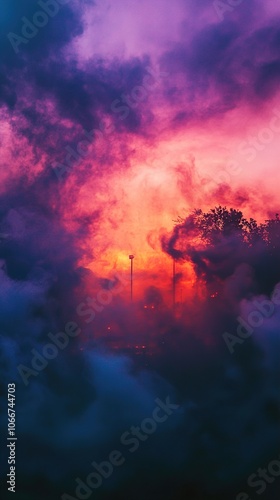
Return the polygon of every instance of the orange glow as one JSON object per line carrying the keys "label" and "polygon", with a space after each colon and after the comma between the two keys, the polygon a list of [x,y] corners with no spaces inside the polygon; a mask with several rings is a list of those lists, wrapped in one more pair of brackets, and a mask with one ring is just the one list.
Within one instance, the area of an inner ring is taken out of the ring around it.
{"label": "orange glow", "polygon": [[[77,217],[98,212],[98,223],[92,225],[88,239],[85,243],[86,249],[92,251],[92,259],[85,251],[85,258],[79,263],[92,271],[96,277],[110,278],[118,271],[125,273],[129,279],[130,267],[129,255],[134,254],[133,267],[133,293],[136,300],[143,298],[145,289],[151,286],[158,287],[169,302],[172,285],[172,259],[163,252],[161,246],[161,236],[171,233],[178,216],[185,217],[195,208],[210,209],[217,201],[215,176],[234,145],[239,140],[236,132],[229,136],[230,125],[225,123],[222,133],[224,140],[228,139],[227,151],[216,147],[221,141],[221,127],[217,128],[213,127],[209,136],[203,128],[174,132],[172,136],[162,137],[161,141],[152,146],[141,139],[129,137],[130,145],[134,152],[129,159],[130,169],[121,169],[117,158],[106,178],[91,177],[80,187],[76,203],[73,199],[73,212]],[[180,301],[180,288],[183,288],[183,298],[187,300],[196,281],[190,265],[186,263],[177,267],[176,272],[182,272],[176,300]],[[75,178],[70,178],[67,186],[71,194],[76,187]],[[230,199],[232,193],[229,189],[225,194],[225,205],[229,202],[233,207],[235,202]],[[240,179],[236,176],[232,178],[233,190],[237,187]],[[66,218],[65,223],[67,227],[73,227],[73,219]],[[128,299],[130,291],[128,286],[123,295]],[[219,192],[219,203],[223,203],[223,193]],[[236,117],[232,116],[228,118],[234,125]],[[98,283],[90,286],[98,288]]]}

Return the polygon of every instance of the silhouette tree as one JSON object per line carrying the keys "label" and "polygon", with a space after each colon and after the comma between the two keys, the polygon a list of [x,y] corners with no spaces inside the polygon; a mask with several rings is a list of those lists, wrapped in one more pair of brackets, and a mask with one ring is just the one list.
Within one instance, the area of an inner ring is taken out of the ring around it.
{"label": "silhouette tree", "polygon": [[278,213],[274,218],[268,219],[263,223],[259,224],[252,218],[248,219],[244,217],[242,211],[230,208],[218,206],[204,213],[201,209],[196,209],[185,219],[179,217],[175,222],[173,233],[170,238],[162,240],[164,250],[168,252],[173,258],[183,260],[190,260],[193,264],[198,276],[209,282],[217,280],[223,280],[232,275],[237,267],[242,264],[246,264],[252,268],[253,275],[258,288],[258,292],[270,293],[275,285],[280,281],[280,219]]}

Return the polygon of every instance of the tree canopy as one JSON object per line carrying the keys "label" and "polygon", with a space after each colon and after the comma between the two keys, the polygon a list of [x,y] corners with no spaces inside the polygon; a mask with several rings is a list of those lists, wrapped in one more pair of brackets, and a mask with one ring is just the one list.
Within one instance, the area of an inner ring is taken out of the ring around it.
{"label": "tree canopy", "polygon": [[225,279],[233,273],[237,266],[244,263],[250,265],[260,289],[266,292],[270,291],[276,283],[280,281],[280,221],[278,213],[272,218],[259,223],[253,218],[245,218],[241,210],[218,206],[204,212],[200,209],[196,209],[185,219],[180,217],[176,220],[173,232],[170,238],[163,240],[163,248],[175,259],[192,261],[198,275],[206,280]]}

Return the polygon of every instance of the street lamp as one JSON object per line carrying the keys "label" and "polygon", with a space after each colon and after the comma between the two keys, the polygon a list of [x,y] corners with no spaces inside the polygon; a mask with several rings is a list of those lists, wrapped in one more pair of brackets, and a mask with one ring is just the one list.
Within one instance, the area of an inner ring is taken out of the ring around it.
{"label": "street lamp", "polygon": [[129,255],[129,258],[131,262],[131,303],[133,299],[133,263],[134,255]]}
{"label": "street lamp", "polygon": [[176,262],[174,257],[173,260],[173,291],[173,311],[175,314],[176,306]]}

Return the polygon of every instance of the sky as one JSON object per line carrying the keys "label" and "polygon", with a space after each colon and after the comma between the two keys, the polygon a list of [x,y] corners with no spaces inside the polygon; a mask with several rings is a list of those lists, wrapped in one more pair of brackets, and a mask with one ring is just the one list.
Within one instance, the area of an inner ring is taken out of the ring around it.
{"label": "sky", "polygon": [[[239,207],[261,219],[277,210],[277,201],[280,113],[278,93],[279,69],[279,38],[276,2],[243,1],[236,7],[222,7],[210,1],[163,1],[73,1],[61,5],[57,13],[25,43],[14,36],[21,36],[24,24],[22,15],[31,21],[39,9],[36,2],[4,2],[2,23],[9,37],[2,36],[1,101],[2,190],[10,182],[23,182],[47,203],[67,225],[75,225],[85,218],[93,224],[85,239],[93,254],[91,259],[87,255],[82,263],[98,273],[128,266],[127,254],[135,254],[135,268],[139,273],[139,294],[143,286],[141,272],[147,268],[156,272],[163,285],[164,276],[171,265],[161,251],[161,235],[171,230],[178,216],[186,216],[191,210],[221,204]],[[85,139],[84,133],[96,129],[85,157],[77,153],[78,144]],[[68,171],[55,166],[65,163],[68,146],[77,152]],[[129,98],[130,108],[124,101]]]}
{"label": "sky", "polygon": [[[235,236],[204,252],[190,245],[188,260],[176,262],[177,316],[172,309],[173,242],[175,221],[186,219],[195,208],[205,211],[220,205],[237,209],[261,223],[279,212],[280,94],[280,6],[273,0],[39,0],[2,0],[0,8],[0,271],[0,372],[4,387],[13,380],[17,383],[19,451],[17,500],[76,499],[75,478],[89,474],[91,461],[103,461],[119,444],[122,433],[151,415],[157,398],[169,398],[180,408],[141,448],[96,494],[96,499],[211,500],[251,500],[255,495],[246,482],[250,474],[279,456],[279,362],[279,303],[274,303],[272,317],[265,316],[249,340],[248,330],[231,352],[223,337],[240,329],[239,317],[247,319],[260,301],[271,301],[279,282],[277,255],[270,258],[261,244],[248,254]],[[82,331],[35,375],[23,376],[20,366],[31,367],[34,351],[42,353],[52,334],[65,339],[65,327],[74,320]],[[279,479],[267,489],[263,500],[274,500],[279,492]],[[130,254],[134,255],[134,303],[130,302]],[[6,428],[6,418],[1,411],[0,423]],[[98,299],[100,310],[88,307]],[[7,407],[5,398],[0,398],[1,409]],[[137,355],[143,347],[148,356]]]}

